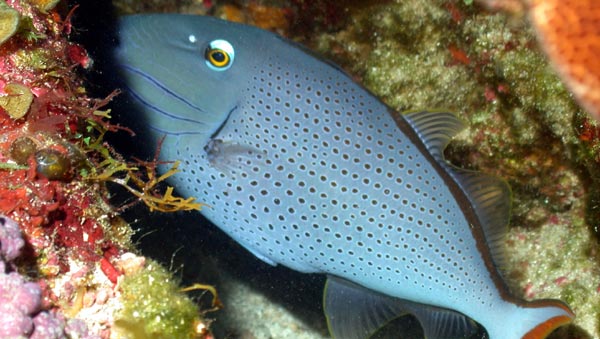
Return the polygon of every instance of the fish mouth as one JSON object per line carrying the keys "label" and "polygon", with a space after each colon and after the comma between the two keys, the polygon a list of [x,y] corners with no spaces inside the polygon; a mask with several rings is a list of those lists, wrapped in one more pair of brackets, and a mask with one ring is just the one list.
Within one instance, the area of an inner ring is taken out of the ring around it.
{"label": "fish mouth", "polygon": [[[146,110],[157,114],[158,117],[169,121],[175,120],[181,122],[177,130],[172,130],[157,126],[148,122],[145,123],[152,129],[163,134],[174,135],[206,134],[211,128],[210,124],[206,122],[178,115],[168,108],[159,106],[150,99],[141,90],[129,85],[126,80],[123,85],[127,93]],[[118,65],[125,73],[129,73],[127,77],[134,77],[141,79],[160,95],[164,96],[170,101],[181,104],[193,114],[208,115],[208,112],[172,90],[160,81],[142,70],[125,64]],[[228,117],[235,108],[235,107],[228,113]]]}

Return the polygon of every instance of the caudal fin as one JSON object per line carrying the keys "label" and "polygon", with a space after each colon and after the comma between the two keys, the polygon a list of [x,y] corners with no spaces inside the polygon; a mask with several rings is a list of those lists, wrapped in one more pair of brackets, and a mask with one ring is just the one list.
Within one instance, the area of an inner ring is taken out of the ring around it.
{"label": "caudal fin", "polygon": [[552,332],[559,327],[570,323],[575,317],[575,315],[571,309],[564,303],[558,300],[538,300],[527,303],[525,306],[526,310],[526,319],[530,326],[530,330],[523,335],[521,339],[542,339],[547,337]]}
{"label": "caudal fin", "polygon": [[482,323],[488,333],[490,339],[544,339],[553,331],[559,327],[568,324],[573,320],[575,316],[571,309],[564,303],[558,300],[538,300],[529,302],[519,301],[515,300],[515,303],[508,303],[503,307],[499,307],[496,312],[491,316],[485,316],[481,317]]}

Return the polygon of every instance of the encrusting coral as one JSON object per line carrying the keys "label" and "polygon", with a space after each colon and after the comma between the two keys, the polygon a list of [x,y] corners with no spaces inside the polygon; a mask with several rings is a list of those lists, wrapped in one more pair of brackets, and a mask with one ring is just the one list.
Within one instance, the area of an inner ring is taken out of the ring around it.
{"label": "encrusting coral", "polygon": [[[119,211],[108,203],[107,181],[123,186],[152,208],[160,210],[196,209],[201,207],[192,200],[176,197],[168,187],[163,193],[156,186],[176,169],[176,163],[167,175],[159,176],[155,173],[156,162],[126,162],[102,139],[106,133],[125,128],[110,124],[110,110],[100,109],[112,99],[112,95],[103,99],[90,98],[77,71],[90,66],[92,62],[84,47],[70,41],[71,19],[76,7],[57,6],[58,1],[32,0],[0,0],[0,215],[0,255],[0,338],[86,338],[119,339],[116,323],[130,320],[120,310],[143,305],[138,298],[123,298],[120,283],[133,274],[124,268],[136,262],[139,274],[156,272],[143,264],[143,257],[137,255],[131,240],[133,229],[119,217]],[[168,296],[185,302],[163,305],[157,302],[152,305],[153,310],[178,315],[185,313],[188,321],[177,325],[178,333],[187,333],[180,338],[210,338],[211,334],[198,308],[178,287],[178,279],[165,279],[171,275],[165,270],[160,278],[169,281]],[[154,338],[169,338],[175,325],[167,322],[154,334]],[[129,336],[135,339],[147,338],[143,336]]]}
{"label": "encrusting coral", "polygon": [[72,338],[89,339],[101,339],[95,335],[90,335],[86,326],[81,320],[67,320],[61,315],[51,311],[42,311],[42,291],[38,283],[29,281],[15,270],[16,266],[14,262],[22,253],[25,244],[18,223],[0,214],[0,316],[0,338],[9,338],[52,339],[68,339]]}

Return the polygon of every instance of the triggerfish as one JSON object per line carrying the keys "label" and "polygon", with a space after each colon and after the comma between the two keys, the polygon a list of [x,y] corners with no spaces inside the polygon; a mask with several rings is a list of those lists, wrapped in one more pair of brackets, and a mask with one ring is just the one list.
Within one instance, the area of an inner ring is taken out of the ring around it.
{"label": "triggerfish", "polygon": [[480,323],[492,339],[543,338],[575,317],[567,305],[557,300],[525,301],[511,294],[502,278],[502,252],[510,211],[510,189],[502,179],[454,167],[444,160],[443,151],[453,136],[465,126],[454,114],[442,111],[419,111],[397,114],[332,63],[324,61],[300,46],[268,31],[207,17],[163,14],[122,17],[117,30],[119,45],[115,50],[115,61],[124,80],[124,90],[140,110],[134,117],[155,144],[163,139],[160,160],[181,160],[180,171],[169,181],[183,195],[194,196],[207,206],[200,212],[257,257],[272,265],[284,265],[296,271],[327,274],[324,298],[325,317],[334,339],[366,339],[381,327],[403,314],[413,314],[419,321],[427,338],[459,338],[471,335]]}

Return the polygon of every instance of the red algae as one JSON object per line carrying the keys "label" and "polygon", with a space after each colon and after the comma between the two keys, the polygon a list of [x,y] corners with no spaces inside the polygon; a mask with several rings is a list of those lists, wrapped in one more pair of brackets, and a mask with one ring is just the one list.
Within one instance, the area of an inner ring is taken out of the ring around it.
{"label": "red algae", "polygon": [[[7,35],[0,45],[0,214],[14,221],[19,227],[25,241],[24,250],[11,269],[13,274],[27,272],[26,280],[35,281],[41,292],[41,308],[53,316],[34,321],[33,333],[39,337],[49,321],[61,326],[75,318],[84,320],[91,333],[99,338],[114,338],[112,330],[118,311],[125,304],[116,288],[128,275],[114,266],[134,250],[130,238],[133,231],[119,216],[118,211],[108,204],[107,180],[126,186],[143,201],[151,200],[158,210],[165,205],[175,211],[184,204],[191,209],[200,207],[192,200],[173,197],[170,191],[163,196],[153,187],[166,176],[155,177],[156,163],[125,163],[102,139],[105,133],[125,128],[110,124],[110,110],[101,110],[117,92],[104,99],[95,99],[87,96],[84,84],[76,71],[91,67],[92,61],[84,47],[67,40],[72,29],[70,21],[73,11],[64,14],[53,7],[58,1],[28,1],[10,0],[0,10],[0,21],[6,18],[1,12],[8,12],[11,21],[16,13],[19,29]],[[189,324],[202,322],[196,306],[188,306]],[[176,314],[177,305],[161,305]],[[189,327],[190,338],[202,338]]]}

